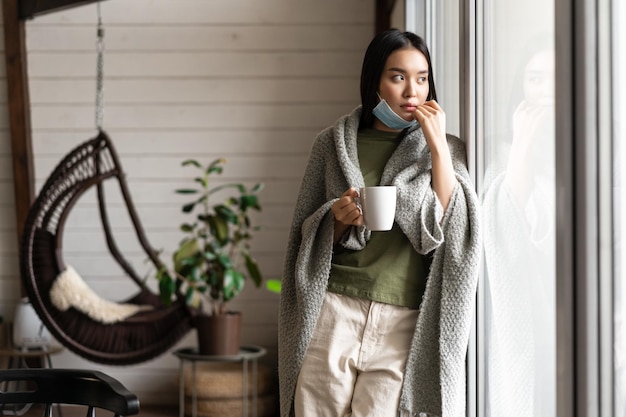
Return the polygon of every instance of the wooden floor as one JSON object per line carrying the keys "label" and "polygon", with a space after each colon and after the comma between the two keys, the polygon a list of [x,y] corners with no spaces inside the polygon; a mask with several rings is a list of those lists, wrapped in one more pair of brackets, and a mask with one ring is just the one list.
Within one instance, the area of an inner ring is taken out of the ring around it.
{"label": "wooden floor", "polygon": [[[177,407],[166,406],[168,407],[149,405],[140,407],[139,417],[179,417],[179,411]],[[75,406],[63,406],[61,410],[61,417],[85,417],[87,412],[86,408]],[[29,408],[27,412],[21,415],[21,417],[42,417],[44,414],[44,409],[42,406],[34,405]],[[101,410],[96,410],[96,417],[111,417],[112,413]],[[58,409],[55,406],[53,413],[53,417],[59,417]],[[4,416],[9,416],[12,414],[4,414]]]}
{"label": "wooden floor", "polygon": [[[179,411],[177,407],[161,407],[150,405],[152,406],[141,406],[138,416],[141,417],[178,417]],[[62,417],[86,417],[86,408],[75,406],[62,406],[61,411]],[[44,415],[44,409],[42,406],[32,405],[22,417],[40,417]],[[96,416],[101,417],[112,416],[111,412],[100,410],[96,410]],[[55,406],[53,413],[55,417],[59,416],[58,410]]]}

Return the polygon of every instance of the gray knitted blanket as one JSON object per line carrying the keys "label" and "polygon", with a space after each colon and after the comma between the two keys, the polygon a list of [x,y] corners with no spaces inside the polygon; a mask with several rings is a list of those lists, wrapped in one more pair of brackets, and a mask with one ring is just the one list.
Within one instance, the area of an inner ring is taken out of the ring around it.
{"label": "gray knitted blanket", "polygon": [[[420,127],[415,127],[407,134],[389,160],[381,179],[381,185],[396,185],[398,191],[396,221],[418,253],[425,254],[435,251],[406,369],[399,409],[410,416],[420,412],[429,412],[442,417],[460,417],[465,415],[465,361],[475,297],[481,249],[478,201],[467,171],[464,145],[458,138],[447,136],[458,182],[445,214],[431,186],[431,157]],[[335,125],[322,131],[313,144],[296,205],[287,249],[280,301],[279,320],[279,370],[281,417],[293,416],[293,399],[298,375],[318,317],[327,287],[332,257],[334,219],[329,207],[350,187],[361,188],[364,184],[358,160],[356,141],[360,111],[360,106],[338,120]],[[371,232],[362,226],[352,227],[339,244],[354,250],[363,249]]]}

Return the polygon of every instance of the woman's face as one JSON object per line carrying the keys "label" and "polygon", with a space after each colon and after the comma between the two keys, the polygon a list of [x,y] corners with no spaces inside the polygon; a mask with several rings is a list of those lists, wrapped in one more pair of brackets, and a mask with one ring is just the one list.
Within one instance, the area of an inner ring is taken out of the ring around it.
{"label": "woman's face", "polygon": [[555,86],[554,82],[555,66],[554,51],[551,49],[546,49],[534,55],[530,60],[525,68],[524,81],[524,92],[525,100],[530,104],[541,106],[554,106],[555,94]]}
{"label": "woman's face", "polygon": [[[423,53],[413,47],[399,49],[390,54],[381,75],[378,93],[400,117],[408,121],[413,120],[416,106],[424,103],[428,97],[429,91],[428,75],[429,69],[427,60]],[[381,130],[391,130],[375,117],[374,117],[374,128]]]}

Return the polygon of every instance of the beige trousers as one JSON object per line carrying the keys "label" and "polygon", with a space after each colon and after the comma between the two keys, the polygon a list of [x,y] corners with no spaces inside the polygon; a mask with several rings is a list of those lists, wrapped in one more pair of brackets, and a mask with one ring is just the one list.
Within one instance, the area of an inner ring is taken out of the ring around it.
{"label": "beige trousers", "polygon": [[325,297],[321,312],[302,366],[297,383],[294,404],[296,417],[396,417],[406,361],[410,347],[419,311],[397,306],[364,300],[328,292]]}

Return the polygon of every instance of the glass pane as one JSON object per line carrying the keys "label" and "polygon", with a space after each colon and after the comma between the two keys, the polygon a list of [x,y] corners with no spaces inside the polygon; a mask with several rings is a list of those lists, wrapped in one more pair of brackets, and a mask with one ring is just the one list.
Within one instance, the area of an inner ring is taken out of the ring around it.
{"label": "glass pane", "polygon": [[554,70],[554,3],[545,1],[486,0],[484,14],[484,91],[478,93],[483,96],[484,128],[484,175],[481,190],[485,231],[485,313],[484,328],[486,360],[482,364],[486,378],[485,409],[487,417],[551,417],[556,415],[555,404],[556,369],[555,364],[555,195]]}
{"label": "glass pane", "polygon": [[626,132],[626,71],[626,53],[623,47],[626,43],[626,29],[622,23],[626,22],[626,5],[623,0],[613,0],[615,23],[621,22],[622,24],[613,24],[613,46],[614,102],[614,131],[613,135],[616,160],[614,164],[617,170],[615,176],[616,225],[614,258],[616,266],[614,299],[615,315],[615,403],[615,417],[626,417],[626,263],[626,244],[623,239],[626,235],[626,193],[624,189],[626,182],[626,147],[623,142]]}

